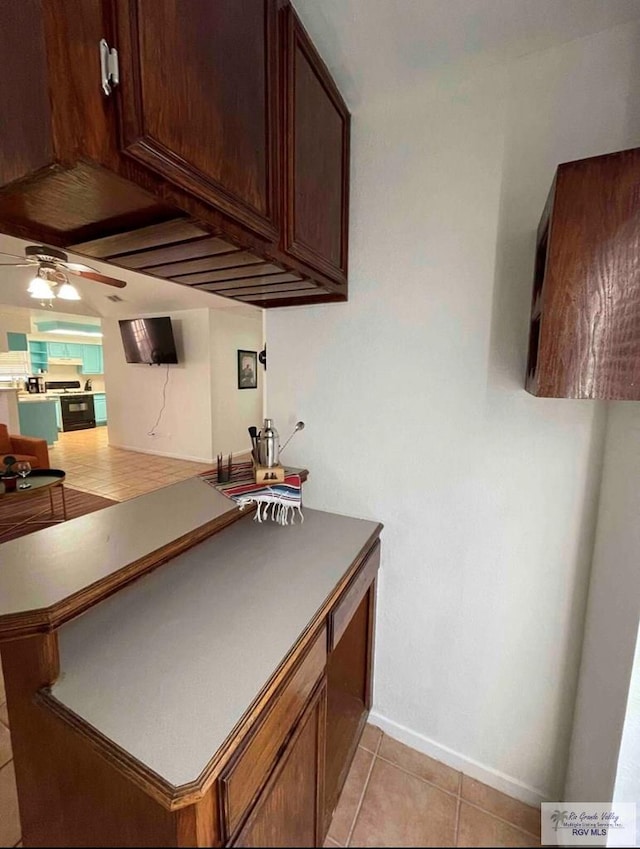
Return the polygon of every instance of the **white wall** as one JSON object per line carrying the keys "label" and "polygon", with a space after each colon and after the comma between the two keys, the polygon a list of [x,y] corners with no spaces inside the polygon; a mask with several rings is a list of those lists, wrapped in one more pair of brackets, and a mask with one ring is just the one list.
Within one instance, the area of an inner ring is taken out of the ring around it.
{"label": "white wall", "polygon": [[211,310],[210,315],[211,355],[211,389],[214,454],[221,453],[225,454],[250,451],[251,445],[247,427],[253,425],[260,426],[262,414],[262,400],[264,369],[258,364],[258,389],[238,389],[237,366],[237,353],[239,349],[260,352],[263,346],[263,323],[262,312],[258,310],[245,312],[236,308],[228,310]]}
{"label": "white wall", "polygon": [[[210,378],[210,352],[209,309],[195,309],[165,313],[171,316],[179,364],[159,367],[126,363],[118,322],[114,319],[103,319],[103,342],[105,366],[105,386],[107,395],[109,440],[110,444],[118,447],[210,463],[213,457]],[[169,376],[166,392],[166,406],[155,437],[148,436],[161,410],[167,367]]]}
{"label": "white wall", "polygon": [[258,368],[258,388],[254,390],[237,390],[237,349],[261,351],[263,343],[262,313],[258,309],[211,309],[198,309],[162,313],[171,316],[179,363],[169,367],[165,409],[155,438],[148,435],[154,425],[162,404],[162,393],[167,369],[126,363],[117,319],[103,319],[103,341],[110,445],[203,462],[212,462],[217,453],[238,453],[251,450],[247,427],[259,424],[262,411],[263,368]]}
{"label": "white wall", "polygon": [[557,163],[636,144],[640,141],[638,74],[639,30],[628,25],[490,69],[461,84],[451,72],[437,84],[353,114],[350,303],[268,312],[269,414],[284,426],[304,418],[308,427],[289,448],[288,461],[311,469],[304,500],[309,505],[384,521],[374,706],[378,722],[395,736],[527,801],[560,798],[568,753],[592,549],[603,440],[604,408],[594,403],[536,399],[523,391],[535,231]]}
{"label": "white wall", "polygon": [[[640,614],[640,571],[638,567],[640,547],[640,493],[638,485],[640,478],[640,403],[616,403],[609,406],[604,469],[581,671],[565,797],[570,800],[612,799],[619,766],[619,756],[628,702],[634,704],[632,675]],[[629,754],[627,750],[620,764],[622,771]],[[627,727],[627,733],[633,735],[633,728]]]}
{"label": "white wall", "polygon": [[620,747],[613,798],[617,802],[633,802],[637,803],[640,798],[640,635],[636,640],[636,647],[634,655],[631,679],[625,714],[624,727]]}

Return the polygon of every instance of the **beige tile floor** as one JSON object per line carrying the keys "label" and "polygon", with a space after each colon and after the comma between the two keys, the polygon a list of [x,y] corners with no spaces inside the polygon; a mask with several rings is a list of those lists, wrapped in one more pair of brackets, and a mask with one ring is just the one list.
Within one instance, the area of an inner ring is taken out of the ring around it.
{"label": "beige tile floor", "polygon": [[50,466],[66,471],[66,483],[71,487],[120,501],[131,498],[198,474],[211,468],[213,464],[204,464],[130,451],[109,446],[107,426],[77,431],[60,433],[57,444],[49,449]]}
{"label": "beige tile floor", "polygon": [[[331,847],[529,847],[540,846],[540,819],[538,811],[405,746],[371,726],[367,725],[332,821],[325,845]],[[0,848],[20,845],[20,828],[11,747],[2,673],[0,667]]]}
{"label": "beige tile floor", "polygon": [[372,726],[367,725],[329,829],[326,846],[385,847],[540,847],[540,815],[538,811],[400,743]]}

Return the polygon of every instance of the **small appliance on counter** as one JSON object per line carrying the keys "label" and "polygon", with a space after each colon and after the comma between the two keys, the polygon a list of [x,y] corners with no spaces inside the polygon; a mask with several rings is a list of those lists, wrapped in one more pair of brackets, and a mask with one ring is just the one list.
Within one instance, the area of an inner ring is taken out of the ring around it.
{"label": "small appliance on counter", "polygon": [[26,389],[28,393],[33,394],[41,394],[46,392],[46,388],[45,384],[44,377],[40,376],[32,376],[26,378]]}
{"label": "small appliance on counter", "polygon": [[302,421],[297,422],[293,432],[281,447],[279,440],[279,434],[270,418],[265,418],[262,431],[258,432],[257,427],[250,427],[249,432],[252,442],[252,456],[256,483],[282,483],[285,478],[285,469],[279,462],[280,455],[293,436],[300,430],[304,429],[305,425]]}

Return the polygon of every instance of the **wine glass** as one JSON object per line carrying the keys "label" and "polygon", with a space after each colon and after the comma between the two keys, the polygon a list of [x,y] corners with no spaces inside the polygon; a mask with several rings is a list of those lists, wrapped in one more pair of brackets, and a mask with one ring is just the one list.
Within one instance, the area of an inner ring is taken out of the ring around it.
{"label": "wine glass", "polygon": [[30,474],[31,470],[31,464],[27,461],[20,461],[14,465],[15,471],[22,477],[22,481],[17,488],[22,489],[26,489],[32,486],[24,480]]}

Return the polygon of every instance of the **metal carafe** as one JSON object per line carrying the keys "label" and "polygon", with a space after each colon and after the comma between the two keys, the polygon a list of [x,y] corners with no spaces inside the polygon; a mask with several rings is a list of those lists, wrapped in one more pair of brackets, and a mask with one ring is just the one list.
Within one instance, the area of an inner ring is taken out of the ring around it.
{"label": "metal carafe", "polygon": [[270,468],[278,465],[280,448],[279,441],[279,434],[273,425],[273,421],[269,418],[265,418],[263,428],[258,437],[258,453],[259,461],[261,466]]}

